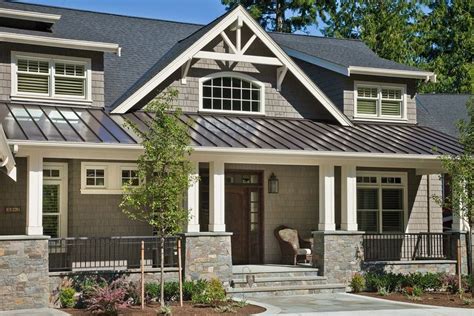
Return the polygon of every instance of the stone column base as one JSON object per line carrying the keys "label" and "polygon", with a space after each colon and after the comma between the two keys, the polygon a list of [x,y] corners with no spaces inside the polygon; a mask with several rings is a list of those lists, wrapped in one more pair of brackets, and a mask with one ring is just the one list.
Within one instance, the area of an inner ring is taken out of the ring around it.
{"label": "stone column base", "polygon": [[348,284],[351,280],[354,273],[361,271],[361,266],[363,259],[363,255],[362,238],[363,232],[335,231],[330,232],[318,231],[313,231],[313,266],[319,269],[319,274],[323,276],[327,277],[328,283],[339,283]]}
{"label": "stone column base", "polygon": [[183,247],[184,253],[183,257],[184,261],[184,276],[185,280],[210,279],[217,278],[225,284],[229,283],[232,277],[232,264],[231,241],[232,233],[222,232],[201,232],[199,233],[185,233],[183,239],[184,242]]}

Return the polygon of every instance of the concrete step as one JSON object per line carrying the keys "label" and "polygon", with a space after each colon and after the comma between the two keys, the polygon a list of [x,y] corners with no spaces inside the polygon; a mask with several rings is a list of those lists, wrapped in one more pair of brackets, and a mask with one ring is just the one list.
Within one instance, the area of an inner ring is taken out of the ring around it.
{"label": "concrete step", "polygon": [[[279,277],[261,277],[257,275],[254,280],[253,287],[274,287],[278,286],[301,285],[312,285],[325,284],[327,279],[327,278],[319,276],[299,276],[295,277],[291,276]],[[249,288],[247,279],[232,279],[232,287],[237,288]]]}
{"label": "concrete step", "polygon": [[346,289],[346,286],[342,284],[319,284],[315,285],[294,285],[276,286],[263,287],[241,288],[229,288],[227,291],[228,294],[235,297],[260,296],[278,296],[301,295],[309,294],[330,293],[344,293]]}
{"label": "concrete step", "polygon": [[234,279],[246,279],[246,275],[255,275],[256,278],[270,278],[277,277],[281,278],[296,277],[313,277],[318,276],[318,269],[314,268],[302,268],[298,269],[278,270],[271,271],[273,270],[265,270],[261,271],[257,270],[253,271],[245,271],[233,272]]}

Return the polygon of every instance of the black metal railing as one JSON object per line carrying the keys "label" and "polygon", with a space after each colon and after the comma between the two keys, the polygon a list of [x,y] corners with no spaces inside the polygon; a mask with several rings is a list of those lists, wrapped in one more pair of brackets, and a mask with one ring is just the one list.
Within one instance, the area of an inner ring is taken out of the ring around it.
{"label": "black metal railing", "polygon": [[[95,271],[99,270],[118,271],[123,271],[140,268],[141,250],[141,243],[144,242],[144,264],[146,269],[159,268],[161,255],[160,254],[161,244],[159,238],[154,236],[135,236],[131,237],[84,237],[62,238],[51,238],[49,241],[49,272],[66,271]],[[164,267],[177,267],[178,263],[177,256],[177,237],[167,237],[165,240],[164,252],[165,254]]]}
{"label": "black metal railing", "polygon": [[425,260],[455,259],[455,255],[453,251],[453,242],[454,238],[452,234],[446,233],[408,233],[402,234],[392,233],[385,233],[381,234],[364,234],[363,239],[364,261],[402,261]]}

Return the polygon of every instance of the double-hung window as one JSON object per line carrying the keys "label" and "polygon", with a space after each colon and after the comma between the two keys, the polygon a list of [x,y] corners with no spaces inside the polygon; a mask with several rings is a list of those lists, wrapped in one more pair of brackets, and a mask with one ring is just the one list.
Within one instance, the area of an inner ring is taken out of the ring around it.
{"label": "double-hung window", "polygon": [[367,83],[356,83],[355,88],[355,117],[358,118],[390,119],[395,120],[405,119],[406,110],[405,109],[405,86],[383,85],[376,85]]}
{"label": "double-hung window", "polygon": [[406,201],[407,195],[407,179],[406,174],[400,173],[368,173],[358,173],[357,178],[357,216],[359,229],[363,231],[372,232],[404,232],[406,224],[405,222],[407,205]]}
{"label": "double-hung window", "polygon": [[34,55],[18,53],[12,53],[12,98],[34,98],[56,100],[91,102],[90,73],[90,60],[77,58],[63,57],[52,57],[45,55]]}

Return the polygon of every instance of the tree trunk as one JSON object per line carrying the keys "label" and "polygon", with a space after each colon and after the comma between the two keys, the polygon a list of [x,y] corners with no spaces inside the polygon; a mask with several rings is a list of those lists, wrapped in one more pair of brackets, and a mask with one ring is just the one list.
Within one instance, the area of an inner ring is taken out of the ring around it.
{"label": "tree trunk", "polygon": [[277,0],[276,7],[275,15],[276,15],[275,23],[276,23],[275,27],[277,32],[284,32],[284,25],[285,15],[283,1],[281,0]]}
{"label": "tree trunk", "polygon": [[162,307],[165,306],[164,297],[164,253],[165,239],[162,235],[160,238],[160,285],[160,304]]}
{"label": "tree trunk", "polygon": [[468,261],[469,266],[468,271],[470,275],[470,283],[469,288],[471,293],[471,297],[474,297],[474,267],[473,248],[472,250],[473,244],[472,235],[473,231],[472,228],[472,224],[473,223],[469,222],[468,243],[468,250],[467,252],[469,260]]}

